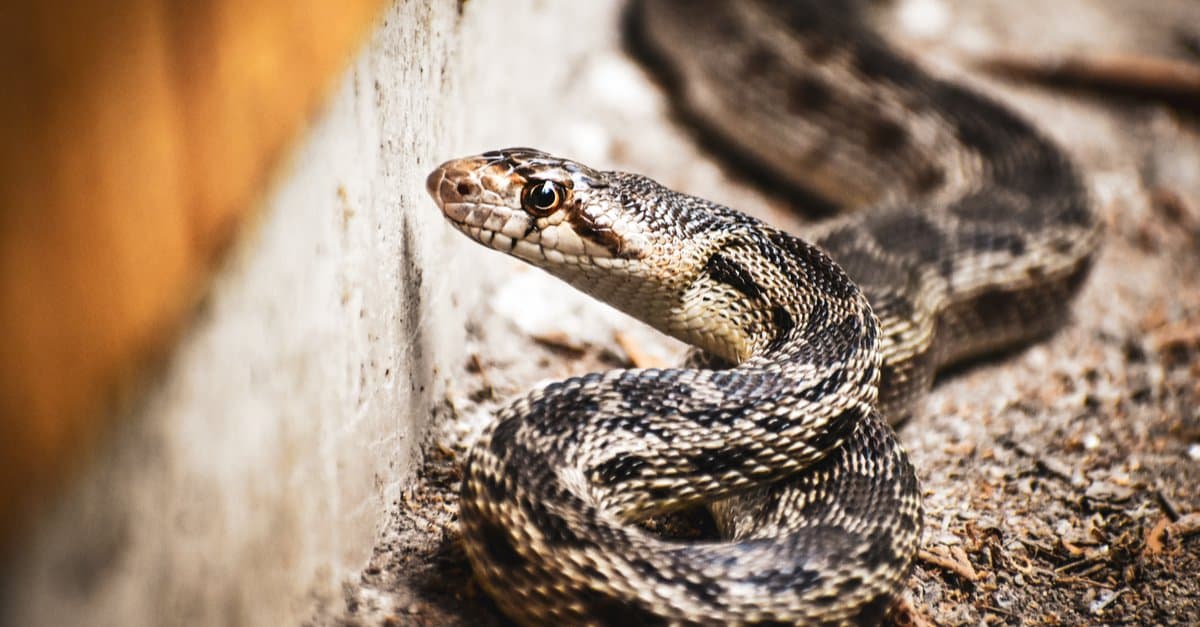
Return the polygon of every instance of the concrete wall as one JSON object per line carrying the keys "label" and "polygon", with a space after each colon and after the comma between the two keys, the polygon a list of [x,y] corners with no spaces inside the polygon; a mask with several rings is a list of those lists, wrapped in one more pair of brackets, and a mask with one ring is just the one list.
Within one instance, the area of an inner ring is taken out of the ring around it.
{"label": "concrete wall", "polygon": [[423,189],[424,174],[441,160],[506,144],[531,144],[555,150],[587,143],[588,131],[560,106],[587,51],[613,36],[616,2],[471,1],[403,2],[391,6],[264,197],[261,219],[241,234],[187,333],[89,466],[29,539],[0,582],[0,625],[274,624],[299,622],[362,567],[384,520],[383,512],[414,472],[423,440],[449,383],[461,367],[464,317],[494,273],[495,260],[447,229]]}

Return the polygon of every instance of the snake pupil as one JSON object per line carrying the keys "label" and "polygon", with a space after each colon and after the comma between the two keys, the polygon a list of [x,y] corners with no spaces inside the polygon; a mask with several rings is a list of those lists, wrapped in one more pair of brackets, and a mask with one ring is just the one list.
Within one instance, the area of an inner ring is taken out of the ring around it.
{"label": "snake pupil", "polygon": [[523,191],[523,205],[526,210],[538,216],[545,216],[558,208],[564,195],[562,187],[553,181],[536,181],[528,184]]}

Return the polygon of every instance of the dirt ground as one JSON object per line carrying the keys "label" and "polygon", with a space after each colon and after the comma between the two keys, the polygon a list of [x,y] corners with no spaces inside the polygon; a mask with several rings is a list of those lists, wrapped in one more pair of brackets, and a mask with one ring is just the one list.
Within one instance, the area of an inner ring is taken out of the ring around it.
{"label": "dirt ground", "polygon": [[[979,0],[952,5],[929,0],[888,3],[879,20],[896,28],[907,47],[936,70],[976,85],[1034,118],[1084,166],[1107,229],[1103,252],[1064,330],[1042,343],[944,375],[917,416],[897,431],[916,464],[925,495],[926,525],[922,552],[895,620],[939,624],[1195,624],[1200,621],[1200,277],[1200,106],[1176,99],[1170,107],[1158,95],[1022,82],[988,75],[971,62],[1000,51],[1039,60],[1066,53],[1152,55],[1200,63],[1200,16],[1195,3],[1154,2],[1155,11],[1133,9],[1135,3],[1069,2],[1033,15],[1020,3]],[[441,410],[420,478],[396,505],[371,561],[357,581],[345,582],[344,597],[323,603],[313,616],[313,625],[506,625],[472,580],[455,528],[460,461],[473,436],[500,404],[543,380],[650,360],[672,362],[683,347],[515,263],[508,281],[496,288],[468,331],[471,355]],[[603,164],[647,173],[674,187],[732,204],[779,224],[801,228],[783,200],[762,195],[706,154],[674,120],[653,83],[624,55],[616,32],[611,47],[582,69],[581,92],[563,106],[589,107],[598,126],[637,130],[589,132],[571,148],[596,152]],[[596,103],[587,89],[610,91],[615,84],[629,96]]]}

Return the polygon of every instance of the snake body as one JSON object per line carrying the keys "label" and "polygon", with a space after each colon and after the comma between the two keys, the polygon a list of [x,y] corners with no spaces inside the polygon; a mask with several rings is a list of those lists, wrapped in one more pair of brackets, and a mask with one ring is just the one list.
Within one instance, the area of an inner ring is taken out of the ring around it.
{"label": "snake body", "polygon": [[[471,449],[464,469],[460,521],[466,551],[478,578],[506,614],[525,624],[765,624],[875,622],[902,588],[918,548],[922,511],[915,472],[888,424],[904,416],[944,364],[1041,336],[1061,325],[1098,244],[1098,224],[1079,176],[1065,156],[1028,123],[983,96],[925,74],[870,31],[854,2],[820,1],[644,1],[630,8],[637,36],[668,79],[686,116],[773,177],[860,210],[816,227],[803,240],[726,207],[668,189],[641,175],[605,171],[522,147],[448,161],[429,175],[427,187],[449,221],[469,237],[545,270],[702,351],[686,368],[613,370],[549,384],[507,405]],[[710,507],[723,539],[688,543],[661,537],[637,525],[645,518],[703,504]]]}

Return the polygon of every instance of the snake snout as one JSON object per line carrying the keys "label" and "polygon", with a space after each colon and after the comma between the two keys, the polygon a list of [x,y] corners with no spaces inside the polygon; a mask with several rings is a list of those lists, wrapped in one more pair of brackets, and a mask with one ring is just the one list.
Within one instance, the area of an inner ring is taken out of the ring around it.
{"label": "snake snout", "polygon": [[425,184],[427,191],[446,218],[455,224],[459,224],[467,220],[471,212],[471,205],[465,202],[465,197],[471,191],[465,183],[460,169],[455,167],[456,162],[450,161],[443,164],[436,168],[427,176]]}
{"label": "snake snout", "polygon": [[447,206],[462,203],[472,203],[478,201],[481,193],[487,188],[486,173],[480,172],[490,164],[475,158],[449,160],[436,168],[426,177],[426,189],[438,205],[445,210]]}
{"label": "snake snout", "polygon": [[474,172],[473,163],[463,160],[452,160],[441,164],[428,175],[426,181],[426,189],[436,202],[443,208],[448,204],[460,203],[469,200],[480,191]]}
{"label": "snake snout", "polygon": [[425,183],[426,190],[429,194],[440,207],[442,202],[439,192],[441,185],[445,178],[444,168],[440,166],[428,174]]}

